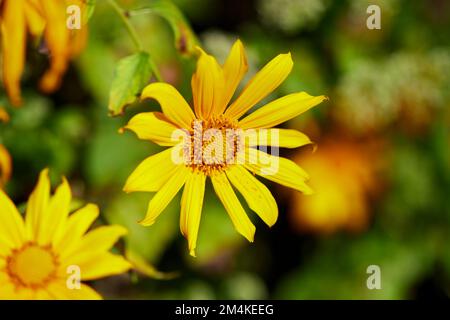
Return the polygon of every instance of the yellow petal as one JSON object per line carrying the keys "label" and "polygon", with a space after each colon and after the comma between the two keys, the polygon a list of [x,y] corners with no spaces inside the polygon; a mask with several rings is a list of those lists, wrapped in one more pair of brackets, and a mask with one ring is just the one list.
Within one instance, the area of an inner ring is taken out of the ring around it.
{"label": "yellow petal", "polygon": [[4,266],[4,260],[1,260],[4,258],[8,256],[13,248],[15,247],[13,243],[9,238],[9,237],[3,234],[0,234],[0,269],[1,271]]}
{"label": "yellow petal", "polygon": [[[232,47],[223,67],[223,72],[225,80],[225,85],[223,97],[223,102],[222,104],[225,108],[233,96],[235,91],[248,69],[247,59],[244,47],[241,41],[237,40]],[[220,114],[221,113],[225,110],[221,110]]]}
{"label": "yellow petal", "polygon": [[53,239],[53,245],[56,251],[63,255],[67,252],[70,252],[76,246],[81,242],[82,237],[97,218],[99,214],[99,209],[97,205],[91,204],[87,204],[87,205],[71,214],[67,220],[67,222],[63,232]]}
{"label": "yellow petal", "polygon": [[182,233],[187,239],[190,254],[195,257],[195,252],[200,222],[204,196],[206,177],[203,173],[193,173],[187,180],[184,189],[181,202],[180,225],[180,229]]}
{"label": "yellow petal", "polygon": [[199,48],[200,56],[197,63],[197,71],[193,74],[191,82],[195,112],[198,118],[203,119],[208,119],[213,114],[221,114],[225,108],[223,98],[224,87],[225,89],[224,81],[224,77],[222,69],[213,56],[207,54]]}
{"label": "yellow petal", "polygon": [[20,78],[23,71],[25,56],[26,34],[25,17],[23,11],[25,1],[4,1],[2,4],[1,31],[3,58],[3,76],[5,89],[13,105],[20,105],[21,103]]}
{"label": "yellow petal", "polygon": [[61,256],[61,260],[74,261],[85,260],[88,258],[92,258],[101,253],[110,250],[113,246],[119,239],[121,237],[127,234],[128,230],[122,226],[118,225],[113,225],[109,226],[101,226],[91,231],[84,235],[78,245],[70,251],[66,250]]}
{"label": "yellow petal", "polygon": [[44,34],[45,40],[50,52],[50,68],[43,76],[40,83],[40,88],[45,92],[51,92],[55,90],[59,87],[62,75],[66,71],[70,55],[69,46],[69,30],[66,25],[65,3],[59,0],[47,0],[40,2],[43,16],[45,17],[46,25]]}
{"label": "yellow petal", "polygon": [[33,0],[32,1],[28,0],[29,1],[25,1],[24,10],[27,25],[30,32],[33,36],[37,36],[41,35],[44,30],[45,25],[45,21],[44,19],[41,15],[38,9],[40,6],[38,2]]}
{"label": "yellow petal", "polygon": [[79,55],[86,46],[89,32],[88,31],[88,25],[86,24],[79,30],[72,30],[72,34],[70,36],[70,54],[71,58],[76,56]]}
{"label": "yellow petal", "polygon": [[43,289],[38,289],[35,293],[34,300],[53,300],[53,298],[51,294],[47,291]]}
{"label": "yellow petal", "polygon": [[25,231],[24,224],[22,218],[20,214],[13,203],[5,193],[0,189],[0,231],[1,237],[3,242],[7,243],[15,249],[25,242]]}
{"label": "yellow petal", "polygon": [[184,184],[186,180],[191,173],[191,170],[183,166],[179,166],[170,178],[153,197],[150,201],[146,215],[146,217],[139,223],[145,226],[149,226],[153,224],[157,218],[175,196]]}
{"label": "yellow petal", "polygon": [[27,205],[25,223],[30,240],[36,240],[38,235],[39,229],[39,225],[41,222],[42,216],[47,209],[48,205],[50,189],[50,183],[48,175],[48,168],[41,171],[38,182],[34,190],[30,196]]}
{"label": "yellow petal", "polygon": [[234,101],[226,111],[225,115],[233,119],[238,119],[257,103],[263,99],[277,88],[285,79],[291,71],[293,64],[290,53],[286,54],[280,54],[272,60],[257,73],[250,81],[243,90],[239,97]]}
{"label": "yellow petal", "polygon": [[2,188],[6,182],[10,179],[12,168],[12,160],[10,155],[6,148],[1,144],[0,145],[0,188]]}
{"label": "yellow petal", "polygon": [[164,272],[160,271],[154,266],[148,262],[140,255],[131,250],[127,249],[126,254],[126,258],[132,265],[134,270],[135,270],[149,278],[161,280],[170,280],[175,278],[179,276],[178,272]]}
{"label": "yellow petal", "polygon": [[246,152],[246,158],[244,166],[253,173],[261,176],[264,178],[285,186],[292,188],[307,194],[312,194],[313,192],[311,188],[305,183],[309,178],[308,174],[294,162],[288,159],[281,157],[273,156],[259,150],[249,148]]}
{"label": "yellow petal", "polygon": [[51,243],[54,236],[65,231],[64,228],[70,208],[71,198],[72,198],[70,186],[64,177],[61,185],[56,190],[54,195],[49,202],[48,209],[42,213],[40,220],[42,220],[38,224],[39,230],[36,235],[36,239],[40,245],[45,245]]}
{"label": "yellow petal", "polygon": [[109,276],[121,274],[126,272],[132,267],[130,263],[121,256],[119,255],[112,254],[108,252],[103,252],[105,253],[98,254],[93,257],[90,257],[86,260],[74,261],[75,264],[78,265],[81,271],[81,280],[86,281],[93,280]]}
{"label": "yellow petal", "polygon": [[250,114],[239,122],[240,127],[244,129],[253,128],[270,128],[293,118],[299,115],[322,102],[328,99],[326,96],[311,96],[305,92],[301,92],[288,95],[273,101]]}
{"label": "yellow petal", "polygon": [[241,234],[251,242],[254,240],[255,227],[250,220],[247,215],[235,193],[232,188],[224,172],[219,174],[211,176],[211,180],[215,191],[224,206],[230,217],[237,231]]}
{"label": "yellow petal", "polygon": [[[11,282],[7,282],[4,284],[0,285],[0,299],[3,300],[20,300],[23,298],[22,297],[16,289],[15,285]],[[1,271],[0,273],[1,275]]]}
{"label": "yellow petal", "polygon": [[49,294],[53,299],[60,300],[101,300],[102,298],[97,292],[88,286],[84,284],[80,284],[80,288],[69,289],[65,281],[64,280],[53,282],[48,285],[47,290]]}
{"label": "yellow petal", "polygon": [[172,159],[172,154],[173,148],[170,148],[151,156],[141,162],[128,178],[123,189],[127,193],[136,191],[153,192],[157,191],[164,185],[177,169],[180,165],[175,165]]}
{"label": "yellow petal", "polygon": [[134,116],[128,123],[124,128],[135,132],[137,136],[141,139],[148,140],[152,141],[162,146],[172,146],[178,143],[174,139],[173,141],[172,136],[177,127],[170,123],[163,113],[159,112],[148,112],[144,113],[140,113]]}
{"label": "yellow petal", "polygon": [[144,88],[140,99],[147,99],[152,98],[158,101],[165,116],[171,121],[181,128],[190,128],[192,122],[195,118],[194,114],[192,110],[185,100],[174,87],[166,83],[152,83]]}
{"label": "yellow petal", "polygon": [[274,225],[277,220],[278,214],[278,208],[274,198],[266,186],[260,182],[242,166],[236,165],[226,171],[227,176],[234,187],[240,192],[247,202],[249,207],[258,214],[263,221],[269,226]]}
{"label": "yellow petal", "polygon": [[295,148],[303,146],[312,143],[308,136],[299,131],[290,129],[281,129],[275,128],[273,129],[249,129],[245,131],[245,136],[247,140],[246,146],[250,147],[261,146],[269,146],[285,148]]}

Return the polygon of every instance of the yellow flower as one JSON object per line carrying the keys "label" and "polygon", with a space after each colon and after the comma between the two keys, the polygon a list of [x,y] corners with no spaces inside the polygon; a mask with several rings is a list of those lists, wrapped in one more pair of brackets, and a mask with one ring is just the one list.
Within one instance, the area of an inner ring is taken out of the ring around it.
{"label": "yellow flower", "polygon": [[86,231],[99,215],[97,206],[89,204],[70,215],[71,190],[65,178],[56,190],[54,195],[50,197],[50,184],[48,176],[48,170],[42,170],[38,183],[28,201],[25,220],[21,216],[12,202],[4,192],[0,190],[0,299],[97,299],[102,297],[87,285],[76,281],[88,281],[125,272],[130,268],[130,264],[121,256],[112,254],[108,251],[118,239],[126,233],[126,229],[120,226],[101,226],[90,232]]}
{"label": "yellow flower", "polygon": [[299,198],[295,193],[292,197],[290,216],[294,227],[301,231],[306,231],[327,234],[343,229],[350,231],[361,231],[367,226],[369,219],[369,196],[376,188],[376,174],[375,170],[376,154],[370,144],[362,146],[339,138],[335,135],[332,140],[322,143],[318,151],[313,154],[301,154],[295,158],[296,162],[301,162],[304,167],[312,176],[310,183],[316,192],[312,196]]}
{"label": "yellow flower", "polygon": [[[240,120],[245,113],[277,88],[289,74],[293,65],[290,54],[279,54],[253,77],[233,103],[228,105],[237,87],[247,70],[247,61],[242,43],[238,40],[233,46],[222,68],[214,58],[201,50],[196,71],[191,79],[195,114],[188,104],[175,88],[165,83],[152,83],[143,90],[141,99],[154,98],[160,103],[163,112],[140,113],[132,118],[125,128],[134,131],[139,138],[153,141],[159,145],[172,147],[144,160],[129,177],[124,188],[125,192],[143,191],[156,193],[149,204],[147,214],[141,225],[150,226],[184,185],[181,201],[180,230],[187,239],[190,253],[194,257],[207,176],[211,179],[213,187],[228,213],[237,231],[251,242],[254,238],[255,227],[248,217],[232,187],[240,192],[252,210],[256,212],[267,225],[271,226],[276,222],[278,214],[277,205],[268,188],[256,179],[253,174],[260,175],[275,182],[306,193],[312,192],[305,182],[308,178],[307,174],[292,161],[254,149],[261,140],[253,139],[263,133],[280,138],[267,141],[265,145],[293,148],[308,144],[310,140],[302,133],[295,130],[269,129],[298,115],[325,100],[325,96],[313,97],[304,92],[291,94],[273,101]],[[239,142],[233,141],[227,148],[226,153],[214,154],[211,150],[223,145],[225,140],[218,139],[230,132],[237,133],[243,131],[245,139],[250,138],[250,142],[242,146],[242,135],[238,134]],[[266,175],[267,163],[277,163],[277,171]],[[175,161],[178,153],[182,150],[184,162]],[[182,144],[175,136],[184,133]],[[211,138],[205,138],[207,132],[214,132]]]}
{"label": "yellow flower", "polygon": [[50,53],[50,68],[42,77],[40,85],[41,89],[46,92],[54,91],[59,86],[61,78],[67,68],[69,58],[80,51],[80,47],[84,46],[87,33],[84,27],[79,30],[69,30],[66,25],[66,7],[71,4],[78,4],[83,8],[82,1],[76,0],[3,0],[0,7],[0,22],[2,43],[3,65],[3,77],[4,85],[12,104],[21,105],[20,79],[24,68],[27,35],[27,31],[34,37],[38,37],[42,34]]}

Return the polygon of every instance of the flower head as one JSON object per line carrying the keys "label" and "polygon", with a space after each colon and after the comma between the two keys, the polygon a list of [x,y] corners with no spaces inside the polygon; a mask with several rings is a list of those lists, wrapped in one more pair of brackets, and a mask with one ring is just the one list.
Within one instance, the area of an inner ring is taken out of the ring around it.
{"label": "flower head", "polygon": [[332,141],[324,142],[313,155],[299,154],[295,160],[301,163],[312,176],[310,183],[316,191],[314,195],[301,198],[293,193],[290,214],[294,227],[302,231],[321,233],[330,233],[343,229],[350,231],[360,231],[366,227],[369,221],[370,208],[368,203],[369,197],[377,187],[375,160],[377,153],[366,145],[362,146],[356,143],[341,139],[335,136]]}
{"label": "flower head", "polygon": [[89,204],[70,215],[71,190],[65,178],[56,190],[54,195],[50,197],[50,184],[48,176],[48,170],[43,170],[41,174],[37,185],[28,201],[24,220],[12,202],[4,192],[0,189],[0,299],[95,299],[102,298],[92,288],[78,281],[92,280],[125,272],[130,268],[130,264],[121,256],[107,252],[117,240],[126,233],[126,229],[120,226],[103,226],[89,232],[87,230],[97,217],[99,213],[97,206]]}
{"label": "flower head", "polygon": [[309,176],[292,161],[254,148],[268,146],[293,148],[312,143],[304,134],[295,130],[273,129],[273,127],[298,115],[325,100],[325,96],[311,96],[304,92],[291,94],[271,102],[245,117],[246,112],[271,93],[281,84],[291,71],[293,64],[290,54],[280,54],[271,61],[249,81],[239,96],[230,104],[235,91],[247,70],[247,60],[242,43],[238,40],[233,46],[223,66],[219,65],[215,58],[200,50],[197,69],[192,78],[193,110],[176,89],[165,83],[152,83],[142,91],[142,99],[153,98],[159,102],[163,112],[140,113],[132,118],[125,128],[134,131],[138,137],[171,148],[145,159],[129,177],[124,188],[126,192],[142,191],[157,192],[149,204],[147,214],[141,224],[150,226],[184,185],[181,201],[180,230],[187,239],[190,253],[194,257],[204,195],[206,178],[210,178],[215,191],[228,213],[237,231],[252,242],[254,238],[255,227],[247,215],[236,195],[233,187],[240,192],[252,210],[256,212],[267,225],[271,226],[276,222],[278,214],[277,204],[267,187],[256,179],[253,174],[261,175],[270,180],[306,193],[312,192],[305,182]]}
{"label": "flower head", "polygon": [[3,0],[0,4],[0,29],[2,41],[3,69],[3,79],[5,88],[11,101],[15,105],[21,105],[20,79],[24,68],[27,35],[27,31],[34,37],[42,35],[50,54],[50,67],[42,77],[40,85],[43,91],[50,92],[58,87],[62,76],[67,68],[69,58],[80,51],[83,46],[87,35],[85,27],[80,30],[70,30],[66,24],[66,6],[76,4],[83,8],[83,1],[79,0]]}

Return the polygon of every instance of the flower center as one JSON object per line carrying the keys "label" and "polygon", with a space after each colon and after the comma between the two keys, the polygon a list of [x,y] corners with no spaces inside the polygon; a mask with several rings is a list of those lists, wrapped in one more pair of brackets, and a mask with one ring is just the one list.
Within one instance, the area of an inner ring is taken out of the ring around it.
{"label": "flower center", "polygon": [[185,146],[187,154],[189,154],[187,166],[196,171],[200,171],[206,175],[210,175],[216,172],[221,172],[228,166],[236,162],[236,155],[242,148],[242,130],[238,128],[237,123],[230,120],[222,116],[218,116],[205,120],[193,120],[190,131],[190,140]]}
{"label": "flower center", "polygon": [[31,242],[26,244],[20,249],[13,250],[12,254],[7,259],[6,270],[10,277],[17,285],[22,286],[35,288],[36,287],[42,287],[55,277],[58,264],[58,260],[55,254],[51,251],[50,247],[45,246],[40,246]]}

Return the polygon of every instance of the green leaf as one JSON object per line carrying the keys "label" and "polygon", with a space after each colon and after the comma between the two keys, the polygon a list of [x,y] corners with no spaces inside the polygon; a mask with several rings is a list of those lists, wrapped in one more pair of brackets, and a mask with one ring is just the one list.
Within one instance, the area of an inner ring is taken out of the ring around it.
{"label": "green leaf", "polygon": [[94,12],[95,7],[96,3],[96,0],[85,0],[86,6],[86,16],[87,22],[90,19]]}
{"label": "green leaf", "polygon": [[109,111],[111,115],[118,115],[123,113],[126,106],[134,102],[144,87],[150,80],[152,73],[152,67],[149,54],[145,52],[140,52],[129,56],[128,56],[120,60],[115,70],[109,97]]}
{"label": "green leaf", "polygon": [[157,15],[166,20],[169,24],[174,34],[175,42],[175,46],[181,54],[189,56],[194,54],[195,48],[199,43],[187,20],[177,6],[168,0],[153,0],[150,5],[144,8],[132,11],[131,15],[137,15],[141,13],[152,13]]}

